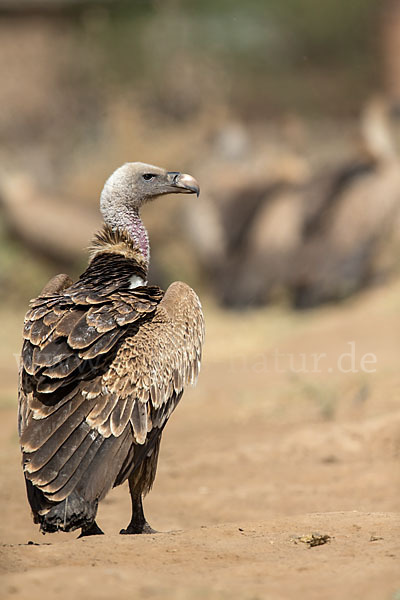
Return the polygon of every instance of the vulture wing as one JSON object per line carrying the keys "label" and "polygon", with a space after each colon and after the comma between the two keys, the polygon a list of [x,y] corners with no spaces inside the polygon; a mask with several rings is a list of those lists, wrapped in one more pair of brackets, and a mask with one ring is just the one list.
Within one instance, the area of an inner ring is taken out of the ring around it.
{"label": "vulture wing", "polygon": [[155,311],[153,318],[142,324],[135,336],[127,337],[110,367],[102,379],[103,385],[119,398],[118,410],[113,411],[108,422],[94,417],[92,424],[104,435],[121,435],[128,419],[132,427],[135,443],[144,445],[153,428],[162,429],[181,396],[185,385],[195,383],[199,372],[204,331],[203,315],[198,297],[190,287],[180,282],[175,282],[168,289]]}
{"label": "vulture wing", "polygon": [[[150,452],[182,394],[185,384],[194,382],[198,374],[204,330],[201,306],[196,294],[184,283],[173,283],[164,295],[159,288],[144,286],[131,290],[119,289],[113,284],[99,288],[97,279],[82,281],[58,292],[51,285],[44,295],[33,301],[25,320],[24,337],[20,373],[20,405],[19,424],[24,467],[29,499],[37,522],[56,504],[63,502],[64,518],[72,521],[81,508],[75,506],[78,497],[80,504],[86,503],[94,512],[98,502],[112,486],[122,483]],[[50,531],[59,528],[59,524],[47,523],[45,530]]]}

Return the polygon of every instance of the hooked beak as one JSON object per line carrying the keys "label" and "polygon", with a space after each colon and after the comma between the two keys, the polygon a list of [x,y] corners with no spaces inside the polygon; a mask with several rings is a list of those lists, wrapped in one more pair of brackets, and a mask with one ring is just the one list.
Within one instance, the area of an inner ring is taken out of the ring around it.
{"label": "hooked beak", "polygon": [[178,172],[168,172],[167,176],[170,183],[171,187],[176,188],[176,192],[187,193],[196,193],[198,198],[200,192],[200,188],[198,182],[191,176],[187,174],[182,174]]}

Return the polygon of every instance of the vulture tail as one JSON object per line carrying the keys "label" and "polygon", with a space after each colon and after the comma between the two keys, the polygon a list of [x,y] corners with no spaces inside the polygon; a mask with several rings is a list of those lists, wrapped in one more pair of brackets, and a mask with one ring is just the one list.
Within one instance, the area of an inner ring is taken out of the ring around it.
{"label": "vulture tail", "polygon": [[31,505],[34,516],[34,522],[40,523],[40,530],[44,533],[53,533],[57,531],[62,531],[69,532],[79,528],[87,529],[93,522],[96,516],[98,504],[98,500],[90,501],[86,500],[75,490],[64,500],[56,504],[49,502],[41,491],[26,479],[26,483],[28,498]]}

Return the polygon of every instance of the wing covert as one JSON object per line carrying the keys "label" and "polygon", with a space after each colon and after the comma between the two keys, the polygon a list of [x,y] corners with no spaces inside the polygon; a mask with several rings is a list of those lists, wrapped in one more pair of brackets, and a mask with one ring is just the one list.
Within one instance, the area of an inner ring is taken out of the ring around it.
{"label": "wing covert", "polygon": [[136,335],[125,339],[109,369],[102,377],[103,384],[110,392],[114,392],[119,398],[118,408],[110,415],[108,421],[101,423],[95,418],[92,423],[104,435],[120,435],[129,420],[131,422],[136,443],[144,444],[150,431],[155,427],[162,429],[178,402],[186,385],[195,383],[199,372],[204,334],[204,320],[200,302],[194,291],[184,283],[176,282],[169,287],[157,308],[152,319],[142,324]]}

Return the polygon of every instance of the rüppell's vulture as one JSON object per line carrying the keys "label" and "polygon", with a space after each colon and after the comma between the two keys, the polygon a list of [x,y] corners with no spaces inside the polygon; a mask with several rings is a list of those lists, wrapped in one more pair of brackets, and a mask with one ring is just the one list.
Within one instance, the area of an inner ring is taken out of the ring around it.
{"label": "r\u00fcppell's vulture", "polygon": [[43,532],[82,530],[81,535],[102,534],[95,521],[98,504],[111,488],[128,480],[132,503],[132,519],[122,534],[153,533],[144,516],[141,498],[151,489],[155,476],[162,431],[181,397],[186,385],[195,383],[199,371],[204,333],[204,322],[200,302],[194,291],[184,283],[174,282],[164,293],[159,287],[146,285],[150,253],[147,232],[140,217],[140,208],[147,202],[162,195],[176,193],[199,193],[199,185],[193,177],[142,163],[127,163],[115,171],[107,181],[101,195],[101,210],[105,224],[92,243],[89,266],[74,284],[67,275],[58,275],[47,284],[39,297],[33,300],[25,318],[20,370],[19,405],[19,431],[27,493],[35,521]]}

